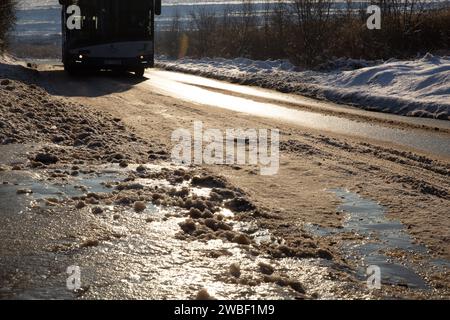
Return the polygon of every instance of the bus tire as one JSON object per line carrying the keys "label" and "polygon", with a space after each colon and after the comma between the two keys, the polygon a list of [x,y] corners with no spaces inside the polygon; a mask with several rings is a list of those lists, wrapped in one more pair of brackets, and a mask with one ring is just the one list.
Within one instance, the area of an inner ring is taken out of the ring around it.
{"label": "bus tire", "polygon": [[74,66],[66,64],[64,64],[64,71],[70,75],[75,75],[77,74],[77,70]]}
{"label": "bus tire", "polygon": [[139,78],[143,78],[145,73],[145,68],[138,68],[134,70],[134,72],[135,76]]}

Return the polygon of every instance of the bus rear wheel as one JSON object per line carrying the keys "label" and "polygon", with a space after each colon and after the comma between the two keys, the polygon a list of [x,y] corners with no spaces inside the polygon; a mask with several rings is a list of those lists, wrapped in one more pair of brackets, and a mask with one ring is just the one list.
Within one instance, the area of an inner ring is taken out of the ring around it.
{"label": "bus rear wheel", "polygon": [[137,68],[133,70],[133,71],[135,75],[135,76],[140,78],[144,77],[145,72],[145,68]]}
{"label": "bus rear wheel", "polygon": [[75,67],[72,65],[68,64],[64,64],[64,71],[70,75],[75,75],[79,73],[79,70]]}

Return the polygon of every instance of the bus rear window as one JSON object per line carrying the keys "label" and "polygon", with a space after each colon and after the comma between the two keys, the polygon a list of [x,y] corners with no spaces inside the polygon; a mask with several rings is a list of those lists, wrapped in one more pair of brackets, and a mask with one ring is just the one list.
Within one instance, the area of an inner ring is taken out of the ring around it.
{"label": "bus rear window", "polygon": [[81,9],[82,17],[82,26],[81,30],[73,30],[69,31],[69,40],[72,45],[81,46],[105,42],[113,42],[143,40],[151,39],[151,19],[152,9],[151,5],[152,1],[140,0],[130,0],[126,1],[120,0],[79,0],[78,4]]}

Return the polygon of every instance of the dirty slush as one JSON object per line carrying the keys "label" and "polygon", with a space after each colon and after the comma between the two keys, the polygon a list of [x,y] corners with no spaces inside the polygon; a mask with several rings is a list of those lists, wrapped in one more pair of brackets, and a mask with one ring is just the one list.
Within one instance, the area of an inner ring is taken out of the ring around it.
{"label": "dirty slush", "polygon": [[[358,283],[350,279],[344,282],[332,281],[340,273],[321,261],[333,259],[331,253],[314,246],[307,250],[291,247],[258,226],[258,217],[280,219],[256,208],[241,189],[232,186],[223,179],[196,167],[173,166],[168,161],[168,153],[164,145],[141,139],[129,131],[120,120],[91,111],[88,107],[74,104],[50,95],[35,85],[6,79],[1,81],[0,93],[2,120],[0,120],[2,201],[1,277],[3,298],[163,298],[304,298],[310,296],[331,297],[357,294]],[[66,268],[73,265],[81,266],[82,288],[70,292],[65,288]],[[308,289],[306,283],[321,283]]]}

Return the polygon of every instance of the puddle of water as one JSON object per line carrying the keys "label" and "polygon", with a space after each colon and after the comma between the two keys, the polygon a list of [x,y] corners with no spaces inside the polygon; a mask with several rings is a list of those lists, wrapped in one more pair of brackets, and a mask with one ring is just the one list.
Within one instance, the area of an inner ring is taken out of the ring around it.
{"label": "puddle of water", "polygon": [[[128,207],[99,204],[105,211],[96,218],[96,224],[114,232],[117,238],[101,242],[96,246],[85,247],[68,254],[48,253],[29,260],[25,269],[41,266],[38,274],[46,274],[46,268],[58,259],[69,258],[81,268],[82,284],[90,287],[82,298],[103,299],[192,299],[200,289],[206,288],[211,295],[220,299],[292,299],[298,295],[292,288],[279,286],[275,283],[265,282],[259,268],[260,262],[272,265],[278,275],[298,281],[306,287],[308,294],[316,294],[318,298],[325,299],[352,297],[347,283],[340,283],[329,278],[330,270],[320,259],[273,259],[262,254],[255,256],[253,252],[244,246],[219,240],[213,240],[206,242],[181,240],[177,235],[181,230],[179,223],[185,220],[187,212],[182,208],[157,206],[147,202],[147,208],[138,214]],[[51,197],[62,199],[85,194],[89,192],[112,192],[104,185],[108,183],[114,185],[122,181],[133,167],[124,170],[114,167],[95,167],[95,172],[74,177],[68,176],[66,180],[45,181],[43,176],[25,172],[13,172],[11,180],[18,185],[0,186],[1,207],[10,202],[6,199],[19,199],[27,208],[34,201]],[[24,289],[16,292],[12,289],[4,288],[7,292],[3,294],[25,299],[43,298],[48,299],[75,298],[64,286],[67,275],[62,271],[52,278],[35,280]],[[283,244],[282,239],[277,239],[267,230],[259,228],[256,222],[233,222],[234,212],[223,207],[219,212],[232,224],[235,231],[246,232],[257,244]],[[171,187],[179,189],[188,185],[192,194],[208,197],[211,190],[207,188],[192,188],[188,181]],[[165,185],[169,181],[154,179],[143,179],[135,182],[147,185]],[[239,264],[242,275],[238,280],[230,274],[230,265],[234,263]],[[31,195],[16,195],[17,188],[33,190]],[[119,219],[113,218],[114,214],[121,214]],[[161,170],[157,166],[148,170]],[[86,190],[81,190],[75,186],[83,186]],[[17,207],[10,209],[17,214]]]}
{"label": "puddle of water", "polygon": [[377,237],[377,240],[381,242],[385,248],[395,248],[407,251],[413,251],[423,253],[427,252],[426,247],[413,244],[413,240],[405,230],[403,225],[399,221],[387,220],[384,208],[376,202],[365,199],[356,194],[340,189],[330,190],[340,197],[345,202],[337,209],[349,214],[345,222],[344,231],[352,231],[363,236],[371,238]]}
{"label": "puddle of water", "polygon": [[[115,181],[122,176],[120,172],[115,171],[113,172],[109,171],[105,172],[100,171],[94,174],[81,174],[76,177],[70,177],[66,182],[53,182],[44,180],[41,176],[24,171],[15,173],[13,177],[9,174],[8,185],[0,185],[0,210],[4,213],[14,214],[15,213],[22,213],[31,202],[38,203],[45,199],[54,198],[60,201],[73,197],[81,196],[89,192],[96,193],[109,193],[113,190],[105,185],[110,182]],[[17,194],[17,190],[32,190],[31,194]],[[0,174],[0,179],[6,180],[4,176]]]}
{"label": "puddle of water", "polygon": [[450,269],[450,261],[443,259],[433,259],[429,262],[434,266],[440,268],[445,268]]}
{"label": "puddle of water", "polygon": [[[201,288],[206,288],[211,295],[219,299],[292,299],[298,294],[288,287],[281,287],[275,284],[262,281],[263,276],[259,271],[259,262],[272,265],[277,273],[281,273],[304,284],[310,294],[316,293],[322,299],[336,298],[337,291],[344,295],[345,289],[339,288],[335,282],[327,278],[330,270],[323,266],[318,259],[271,259],[265,256],[255,256],[238,244],[214,240],[206,242],[179,240],[176,236],[180,231],[179,223],[186,218],[168,217],[181,212],[180,208],[151,206],[144,212],[144,216],[150,216],[155,219],[151,224],[146,223],[143,215],[128,211],[124,213],[124,221],[112,222],[122,229],[126,236],[117,241],[106,242],[95,248],[89,248],[83,258],[83,269],[88,271],[87,277],[93,280],[101,273],[108,274],[116,280],[112,282],[109,277],[102,282],[97,280],[96,286],[92,287],[84,298],[108,297],[110,295],[125,292],[128,298],[163,299],[192,299]],[[266,230],[260,230],[251,234],[251,238],[273,241],[273,236]],[[239,280],[230,275],[229,268],[234,262],[240,266],[241,276]],[[243,229],[242,225],[235,223],[234,230]],[[210,255],[214,252],[227,252],[222,255]]]}
{"label": "puddle of water", "polygon": [[[0,182],[8,180],[8,184],[0,184],[0,210],[4,213],[19,213],[24,211],[32,199],[35,202],[40,202],[45,199],[52,198],[60,200],[64,200],[68,198],[81,196],[87,193],[111,193],[113,189],[111,187],[123,180],[130,171],[136,170],[139,165],[131,165],[127,168],[121,168],[117,164],[113,165],[103,165],[92,167],[93,173],[81,173],[76,176],[67,175],[64,179],[58,179],[46,180],[45,176],[56,172],[59,169],[46,170],[46,174],[40,174],[29,171],[18,171],[0,172]],[[137,179],[133,182],[144,185],[142,186],[174,187],[169,181],[162,179]],[[164,168],[168,169],[179,168],[170,166],[147,164],[144,166],[151,172],[159,172]],[[26,194],[18,195],[16,190],[31,190],[32,194]],[[208,194],[209,190],[198,189],[192,193],[196,193]],[[189,182],[175,186],[179,189],[189,186]],[[65,171],[63,168],[58,171]]]}
{"label": "puddle of water", "polygon": [[398,221],[387,220],[384,208],[376,202],[365,199],[354,193],[341,189],[334,189],[330,191],[336,194],[343,202],[337,209],[347,214],[343,227],[339,229],[327,228],[322,228],[318,226],[306,225],[307,229],[314,234],[321,236],[334,235],[340,233],[349,233],[358,236],[361,240],[346,240],[342,248],[347,257],[358,262],[362,257],[364,264],[359,270],[359,275],[365,279],[365,267],[372,265],[378,265],[381,269],[382,281],[389,284],[395,284],[408,285],[408,287],[425,289],[429,286],[415,270],[414,266],[407,266],[384,254],[392,250],[399,250],[414,253],[427,254],[427,249],[423,246],[414,244],[412,238],[405,230],[404,226]]}
{"label": "puddle of water", "polygon": [[166,180],[162,179],[152,179],[142,178],[135,181],[145,186],[162,188],[161,187],[165,188],[169,190],[173,188],[178,192],[184,188],[189,188],[189,192],[190,196],[194,196],[200,197],[209,198],[213,188],[207,188],[191,187],[191,181],[185,181],[181,183],[174,185],[170,182]]}
{"label": "puddle of water", "polygon": [[254,240],[257,245],[266,244],[270,244],[281,245],[285,243],[284,239],[278,238],[273,235],[268,229],[261,229],[258,224],[255,220],[248,222],[243,222],[241,221],[237,222],[233,225],[233,229],[237,231],[243,232],[247,234]]}

